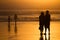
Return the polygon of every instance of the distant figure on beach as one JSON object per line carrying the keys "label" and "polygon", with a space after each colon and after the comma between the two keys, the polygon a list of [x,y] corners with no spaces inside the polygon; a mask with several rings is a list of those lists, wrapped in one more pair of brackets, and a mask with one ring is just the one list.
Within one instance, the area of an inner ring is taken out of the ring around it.
{"label": "distant figure on beach", "polygon": [[48,29],[50,35],[50,15],[48,10],[46,11],[45,20],[45,34],[47,30]]}
{"label": "distant figure on beach", "polygon": [[8,16],[8,32],[10,32],[10,16]]}
{"label": "distant figure on beach", "polygon": [[15,13],[14,17],[15,21],[15,33],[17,33],[17,22],[16,24],[17,20],[17,15]]}
{"label": "distant figure on beach", "polygon": [[44,23],[44,12],[41,12],[41,15],[39,17],[39,29],[41,33],[41,35],[42,35]]}

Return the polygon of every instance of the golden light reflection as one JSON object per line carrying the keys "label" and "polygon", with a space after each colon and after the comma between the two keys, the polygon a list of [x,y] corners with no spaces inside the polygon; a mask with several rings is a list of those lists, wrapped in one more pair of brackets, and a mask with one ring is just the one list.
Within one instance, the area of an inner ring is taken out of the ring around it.
{"label": "golden light reflection", "polygon": [[48,34],[49,36],[48,32],[48,28],[46,33],[47,34],[46,37],[48,40],[49,38]]}
{"label": "golden light reflection", "polygon": [[[49,39],[48,29],[47,28],[46,35],[43,35],[44,40],[45,40],[45,36],[47,40]],[[44,34],[45,32],[45,27],[43,32]]]}

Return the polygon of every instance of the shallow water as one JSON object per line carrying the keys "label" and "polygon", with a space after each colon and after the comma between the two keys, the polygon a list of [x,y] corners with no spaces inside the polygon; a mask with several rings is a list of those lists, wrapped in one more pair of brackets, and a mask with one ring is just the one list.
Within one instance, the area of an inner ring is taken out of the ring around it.
{"label": "shallow water", "polygon": [[[8,23],[6,22],[0,22],[0,40],[40,40],[38,39],[42,36],[40,36],[40,32],[38,28],[39,28],[39,22],[17,22],[17,33],[15,35],[14,28],[14,22],[11,22],[10,27],[11,25],[11,30],[12,31],[8,32]],[[50,40],[59,40],[60,38],[60,22],[51,22],[50,25]],[[44,38],[44,35],[43,36]]]}

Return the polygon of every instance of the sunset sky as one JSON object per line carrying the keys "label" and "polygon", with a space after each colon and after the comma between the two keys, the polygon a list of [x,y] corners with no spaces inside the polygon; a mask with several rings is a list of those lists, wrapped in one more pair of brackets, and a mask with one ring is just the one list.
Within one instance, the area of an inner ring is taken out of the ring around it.
{"label": "sunset sky", "polygon": [[24,9],[22,10],[27,9],[40,10],[47,10],[45,9],[54,10],[60,10],[60,0],[0,0],[0,10],[19,10]]}

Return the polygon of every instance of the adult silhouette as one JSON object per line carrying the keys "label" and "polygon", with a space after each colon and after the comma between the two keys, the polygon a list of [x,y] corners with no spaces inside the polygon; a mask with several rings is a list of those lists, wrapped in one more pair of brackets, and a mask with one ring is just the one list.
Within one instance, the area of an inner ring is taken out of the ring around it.
{"label": "adult silhouette", "polygon": [[10,16],[8,16],[8,32],[10,32]]}
{"label": "adult silhouette", "polygon": [[39,29],[42,35],[44,23],[44,12],[41,12],[41,15],[39,17]]}
{"label": "adult silhouette", "polygon": [[50,35],[50,15],[48,10],[46,11],[45,20],[45,34],[47,29],[48,29]]}
{"label": "adult silhouette", "polygon": [[14,15],[15,23],[15,30],[14,30],[16,34],[17,32],[17,14]]}

